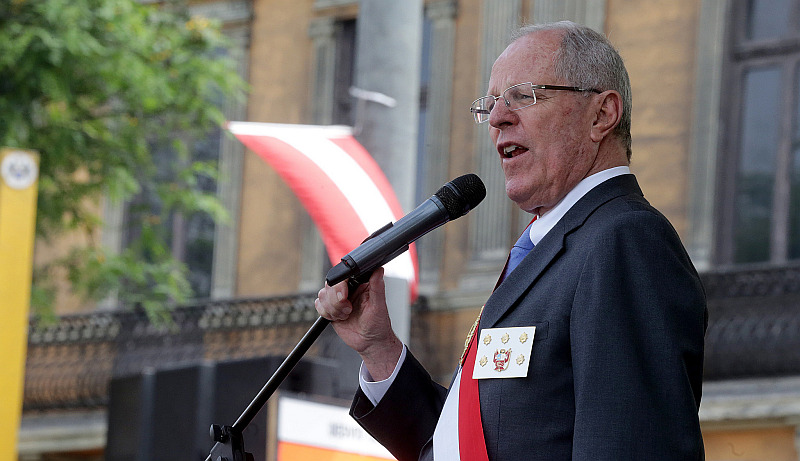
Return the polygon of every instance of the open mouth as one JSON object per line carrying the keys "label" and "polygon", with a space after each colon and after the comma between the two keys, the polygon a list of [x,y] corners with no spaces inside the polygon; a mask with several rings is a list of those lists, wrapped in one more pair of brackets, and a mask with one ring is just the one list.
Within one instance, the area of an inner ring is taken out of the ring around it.
{"label": "open mouth", "polygon": [[506,146],[502,151],[502,155],[506,158],[511,158],[521,154],[528,151],[528,149],[521,146],[516,145],[512,145]]}

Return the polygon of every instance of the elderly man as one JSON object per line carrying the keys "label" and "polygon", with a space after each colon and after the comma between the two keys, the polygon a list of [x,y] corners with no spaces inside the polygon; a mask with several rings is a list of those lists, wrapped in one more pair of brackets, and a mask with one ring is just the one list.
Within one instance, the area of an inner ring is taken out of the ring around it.
{"label": "elderly man", "polygon": [[400,460],[699,460],[705,458],[697,413],[701,394],[703,343],[707,315],[703,287],[677,235],[666,219],[645,200],[634,176],[629,172],[631,108],[630,84],[622,59],[604,37],[585,27],[565,22],[521,28],[493,66],[487,94],[470,107],[477,123],[486,122],[505,176],[507,196],[535,218],[512,250],[500,282],[483,309],[449,391],[435,383],[394,334],[386,310],[382,272],[378,269],[366,284],[349,294],[345,283],[321,289],[316,305],[319,313],[330,320],[343,341],[358,352],[363,360],[360,385],[350,413]]}

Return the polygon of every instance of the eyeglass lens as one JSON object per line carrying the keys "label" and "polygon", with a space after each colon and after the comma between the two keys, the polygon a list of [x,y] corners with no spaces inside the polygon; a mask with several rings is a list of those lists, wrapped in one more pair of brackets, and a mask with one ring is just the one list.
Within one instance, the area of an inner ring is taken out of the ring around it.
{"label": "eyeglass lens", "polygon": [[[508,88],[503,93],[501,97],[509,110],[515,111],[527,107],[536,103],[536,96],[533,89],[533,85],[529,83],[521,83]],[[490,114],[498,98],[493,96],[485,96],[476,100],[471,107],[471,111],[477,123],[482,123],[488,120]]]}

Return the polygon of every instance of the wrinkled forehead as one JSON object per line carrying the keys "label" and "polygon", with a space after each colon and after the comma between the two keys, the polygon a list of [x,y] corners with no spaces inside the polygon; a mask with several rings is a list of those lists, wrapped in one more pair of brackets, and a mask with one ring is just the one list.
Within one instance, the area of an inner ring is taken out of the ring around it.
{"label": "wrinkled forehead", "polygon": [[495,94],[514,84],[530,81],[535,84],[558,84],[564,82],[556,82],[554,75],[554,60],[561,41],[562,31],[538,31],[520,38],[510,44],[497,59],[492,68],[488,89],[490,94]]}

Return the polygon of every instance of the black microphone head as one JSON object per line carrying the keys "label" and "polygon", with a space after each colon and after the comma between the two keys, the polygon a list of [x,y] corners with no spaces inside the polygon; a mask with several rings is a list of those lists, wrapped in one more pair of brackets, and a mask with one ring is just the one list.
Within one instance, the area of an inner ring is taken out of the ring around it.
{"label": "black microphone head", "polygon": [[451,220],[455,219],[464,215],[480,203],[486,197],[486,190],[484,185],[480,178],[474,174],[466,174],[455,179],[442,186],[434,195],[442,202]]}

